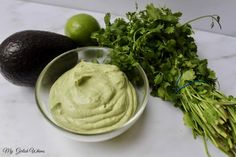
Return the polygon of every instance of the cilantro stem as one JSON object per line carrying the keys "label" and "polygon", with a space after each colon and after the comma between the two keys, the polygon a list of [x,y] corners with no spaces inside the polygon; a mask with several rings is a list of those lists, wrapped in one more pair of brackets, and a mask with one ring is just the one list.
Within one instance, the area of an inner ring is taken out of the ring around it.
{"label": "cilantro stem", "polygon": [[185,23],[183,24],[185,25],[189,24],[195,21],[205,18],[211,18],[212,20],[211,27],[215,26],[214,25],[214,21],[216,21],[219,26],[220,29],[222,29],[222,27],[220,23],[220,16],[219,16],[215,14],[211,15],[206,15],[198,17],[188,21]]}
{"label": "cilantro stem", "polygon": [[209,152],[206,140],[206,133],[204,131],[203,140],[205,151],[208,157],[212,157],[211,156]]}

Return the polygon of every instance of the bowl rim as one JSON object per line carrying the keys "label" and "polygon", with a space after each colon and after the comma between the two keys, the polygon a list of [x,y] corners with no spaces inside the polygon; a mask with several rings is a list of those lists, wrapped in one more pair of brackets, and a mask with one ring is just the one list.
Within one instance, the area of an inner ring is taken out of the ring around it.
{"label": "bowl rim", "polygon": [[84,49],[99,49],[103,50],[104,49],[108,50],[112,50],[112,48],[105,47],[91,46],[87,46],[85,47],[81,47],[69,50],[59,55],[52,60],[44,67],[39,76],[36,82],[35,89],[34,94],[35,92],[35,100],[38,107],[43,116],[51,125],[64,132],[74,134],[72,135],[88,136],[101,135],[117,131],[123,128],[124,128],[134,121],[142,114],[147,105],[149,94],[149,82],[145,72],[144,71],[140,64],[138,63],[135,65],[137,68],[142,74],[142,76],[144,80],[145,91],[144,94],[144,98],[142,102],[142,105],[138,111],[126,122],[122,125],[114,129],[107,131],[99,133],[85,134],[87,133],[81,133],[64,128],[58,125],[51,120],[44,111],[41,106],[42,102],[40,100],[39,92],[41,81],[42,83],[42,79],[45,73],[54,62],[63,56],[73,52],[78,52],[78,53]]}

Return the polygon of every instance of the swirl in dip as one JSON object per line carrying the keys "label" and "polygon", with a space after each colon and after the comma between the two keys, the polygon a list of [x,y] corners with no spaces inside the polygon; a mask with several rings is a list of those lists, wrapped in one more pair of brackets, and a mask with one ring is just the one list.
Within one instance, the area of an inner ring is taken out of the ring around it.
{"label": "swirl in dip", "polygon": [[135,113],[137,106],[137,98],[135,90],[133,86],[122,71],[120,71],[118,67],[114,65],[104,64],[100,64],[82,61],[73,68],[62,75],[53,85],[50,90],[49,98],[49,102],[52,115],[58,125],[64,128],[78,133],[87,134],[93,134],[107,132],[116,129],[128,121]]}

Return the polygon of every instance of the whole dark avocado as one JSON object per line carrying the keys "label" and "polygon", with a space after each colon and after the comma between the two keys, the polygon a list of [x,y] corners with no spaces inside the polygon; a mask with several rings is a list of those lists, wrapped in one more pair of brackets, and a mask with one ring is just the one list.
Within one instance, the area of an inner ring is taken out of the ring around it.
{"label": "whole dark avocado", "polygon": [[25,86],[34,86],[39,75],[43,68],[54,58],[64,52],[73,49],[77,47],[77,44],[71,39],[63,35],[45,31],[33,30],[28,30],[19,32],[13,34],[3,41],[0,46],[0,70],[2,74],[5,78],[11,82],[16,85]]}

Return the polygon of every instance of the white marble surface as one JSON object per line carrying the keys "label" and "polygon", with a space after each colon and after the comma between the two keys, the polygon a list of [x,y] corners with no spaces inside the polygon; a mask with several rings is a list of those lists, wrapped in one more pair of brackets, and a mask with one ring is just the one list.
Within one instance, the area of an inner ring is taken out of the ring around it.
{"label": "white marble surface", "polygon": [[[132,128],[122,135],[110,141],[95,143],[83,143],[74,141],[66,138],[57,133],[47,122],[40,113],[36,105],[34,98],[34,89],[15,86],[8,82],[0,75],[0,156],[41,157],[113,157],[152,157],[156,156],[163,157],[205,157],[204,147],[201,139],[197,138],[196,140],[192,138],[191,130],[185,127],[182,120],[182,113],[170,104],[157,98],[150,97],[149,103],[142,117]],[[77,13],[86,11],[68,9],[57,7],[12,0],[0,0],[0,42],[13,33],[25,29],[39,29],[63,33],[63,28],[67,18]],[[236,76],[236,71],[235,67],[236,59],[236,38],[229,37],[200,31],[196,31],[195,38],[198,44],[199,50],[199,54],[203,57],[209,59],[209,66],[217,72],[219,80],[221,84],[221,90],[228,94],[236,95],[236,86],[235,82]],[[22,153],[18,155],[11,154],[6,154],[1,151],[6,147],[14,149],[19,147],[26,149],[32,147],[40,149],[45,151],[45,153],[25,154]],[[213,157],[223,157],[224,155],[210,144],[210,150]],[[90,12],[86,12],[95,16],[102,23],[104,14]]]}

